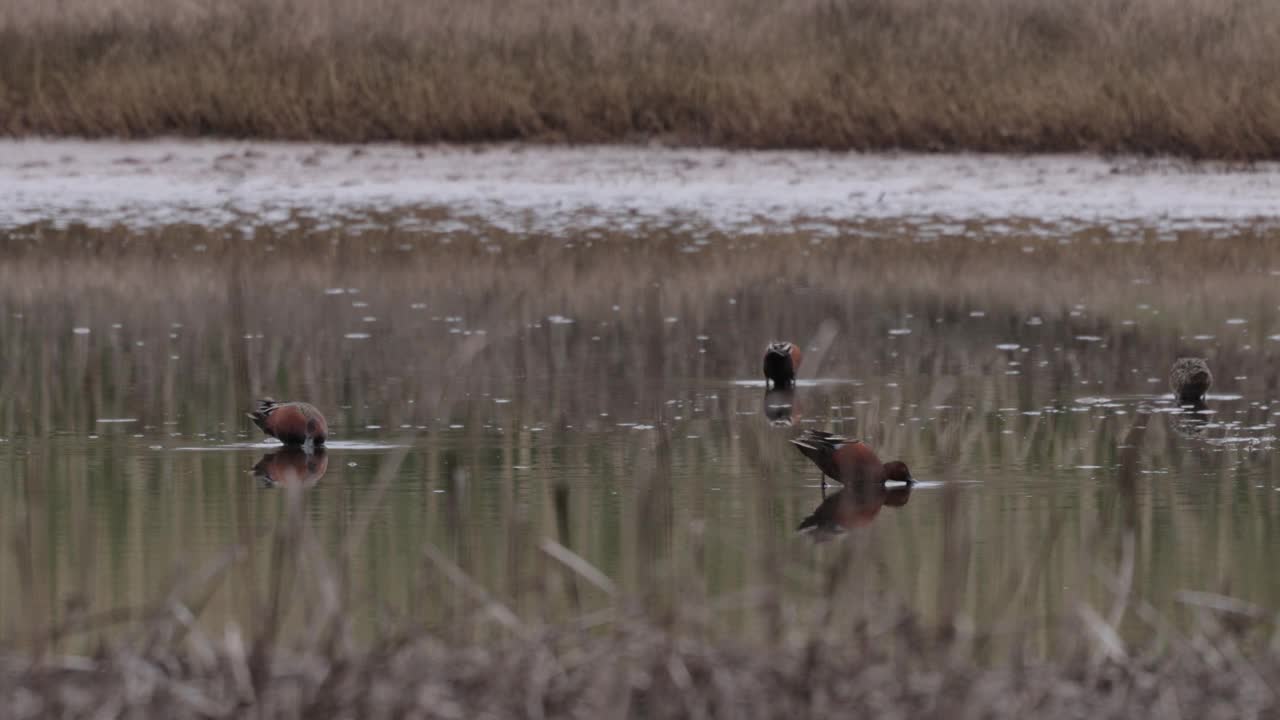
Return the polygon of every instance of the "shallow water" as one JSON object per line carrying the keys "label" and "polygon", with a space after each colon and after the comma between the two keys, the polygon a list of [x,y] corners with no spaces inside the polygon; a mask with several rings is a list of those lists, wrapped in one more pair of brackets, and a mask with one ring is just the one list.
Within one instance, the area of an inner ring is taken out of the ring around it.
{"label": "shallow water", "polygon": [[[270,566],[270,538],[296,496],[306,532],[321,546],[340,549],[353,530],[362,537],[344,561],[354,604],[371,618],[424,617],[468,601],[423,559],[428,546],[519,611],[589,607],[601,597],[540,548],[548,538],[581,556],[629,593],[727,598],[777,580],[796,595],[817,591],[823,567],[846,561],[926,615],[959,610],[985,627],[1010,618],[1049,625],[1082,602],[1109,605],[1119,570],[1131,562],[1133,595],[1175,616],[1184,590],[1219,592],[1268,607],[1280,606],[1280,582],[1268,562],[1280,539],[1280,479],[1275,458],[1280,399],[1280,293],[1274,291],[1280,251],[1242,229],[1234,239],[1154,241],[1087,227],[1060,236],[990,240],[972,226],[960,237],[929,242],[880,222],[876,236],[817,241],[803,232],[752,238],[675,229],[565,237],[526,236],[479,227],[443,234],[401,229],[395,218],[373,217],[353,229],[98,229],[30,226],[7,232],[0,269],[0,522],[13,551],[0,555],[0,627],[6,636],[89,611],[144,604],[238,546],[243,552],[209,598],[206,619],[252,624]],[[807,426],[866,438],[885,460],[903,458],[922,482],[913,488],[845,494],[816,529],[796,529],[825,504],[818,471],[786,441]],[[325,410],[333,437],[322,459],[282,454],[243,417],[254,397],[305,398]],[[1180,353],[1206,356],[1216,374],[1204,411],[1184,412],[1167,395],[1167,367]],[[807,349],[799,388],[767,393],[758,375],[763,347],[783,337]]]}

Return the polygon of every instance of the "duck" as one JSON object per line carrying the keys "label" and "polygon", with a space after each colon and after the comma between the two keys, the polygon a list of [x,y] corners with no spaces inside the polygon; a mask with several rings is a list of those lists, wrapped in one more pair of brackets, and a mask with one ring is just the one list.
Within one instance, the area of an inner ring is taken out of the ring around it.
{"label": "duck", "polygon": [[882,463],[874,451],[864,442],[827,432],[809,429],[796,438],[789,441],[817,465],[823,474],[822,485],[825,490],[827,477],[845,486],[868,483],[879,484],[892,480],[905,483],[909,486],[916,482],[906,464],[899,460]]}
{"label": "duck", "polygon": [[310,447],[323,446],[327,437],[327,423],[321,412],[314,406],[305,402],[277,402],[268,397],[258,401],[256,409],[246,414],[266,435],[279,439],[285,445],[298,445]]}
{"label": "duck", "polygon": [[767,346],[763,364],[763,372],[766,379],[766,387],[771,382],[775,388],[788,388],[794,384],[796,375],[802,361],[802,354],[798,346],[790,342],[772,342]]}
{"label": "duck", "polygon": [[1190,357],[1178,358],[1173,364],[1169,376],[1170,386],[1179,404],[1184,405],[1198,405],[1212,385],[1212,374],[1206,361],[1202,358]]}

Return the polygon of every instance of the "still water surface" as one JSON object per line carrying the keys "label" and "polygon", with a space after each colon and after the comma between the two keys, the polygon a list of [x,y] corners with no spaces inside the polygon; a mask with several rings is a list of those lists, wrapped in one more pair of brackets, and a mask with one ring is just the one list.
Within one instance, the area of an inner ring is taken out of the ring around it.
{"label": "still water surface", "polygon": [[[727,598],[773,582],[796,594],[816,591],[820,571],[852,543],[874,583],[927,615],[959,610],[984,627],[1006,618],[1049,623],[1084,601],[1109,604],[1119,568],[1131,563],[1133,593],[1156,608],[1176,615],[1182,590],[1221,592],[1267,607],[1280,607],[1280,579],[1270,563],[1280,546],[1280,476],[1275,458],[1280,401],[1280,249],[1259,237],[1150,239],[1138,228],[1119,238],[1105,228],[986,242],[979,227],[928,242],[881,224],[874,237],[736,237],[660,228],[642,234],[529,237],[482,229],[430,235],[372,221],[361,228],[257,232],[171,227],[142,232],[33,228],[10,232],[0,253],[0,527],[0,629],[6,637],[80,613],[143,604],[240,547],[239,560],[210,597],[205,619],[249,623],[291,487],[298,486],[303,522],[324,549],[341,549],[354,528],[362,538],[344,562],[353,603],[372,618],[437,618],[439,606],[466,602],[423,570],[428,547],[516,609],[545,608],[556,563],[540,546],[549,538],[589,561],[627,594]],[[833,523],[817,470],[786,441],[807,426],[865,438],[887,459],[904,459],[923,482],[909,491],[860,492]],[[323,459],[281,453],[243,414],[258,395],[310,400],[327,413],[332,441]],[[1181,353],[1207,356],[1217,379],[1204,413],[1182,414],[1167,395],[1168,365]],[[767,394],[758,373],[763,347],[773,339],[792,339],[807,349],[798,389]],[[571,604],[591,606],[590,587]]]}

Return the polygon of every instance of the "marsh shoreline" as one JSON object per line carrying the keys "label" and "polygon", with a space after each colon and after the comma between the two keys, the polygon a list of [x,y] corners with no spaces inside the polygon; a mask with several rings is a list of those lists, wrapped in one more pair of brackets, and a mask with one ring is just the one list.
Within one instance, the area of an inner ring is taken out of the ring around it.
{"label": "marsh shoreline", "polygon": [[150,227],[176,223],[206,225],[347,221],[374,213],[422,211],[436,231],[474,218],[518,231],[619,230],[657,224],[707,231],[756,232],[792,228],[829,235],[850,224],[906,219],[920,226],[922,237],[958,234],[952,223],[983,222],[985,234],[1036,234],[1037,228],[1056,236],[1087,225],[1144,233],[1270,225],[1277,213],[1274,198],[1280,183],[1280,163],[1258,163],[1244,169],[1221,163],[1193,163],[1085,155],[870,154],[817,151],[736,151],[624,146],[553,147],[507,143],[474,147],[165,140],[135,141],[0,140],[0,228],[51,220],[61,225]]}

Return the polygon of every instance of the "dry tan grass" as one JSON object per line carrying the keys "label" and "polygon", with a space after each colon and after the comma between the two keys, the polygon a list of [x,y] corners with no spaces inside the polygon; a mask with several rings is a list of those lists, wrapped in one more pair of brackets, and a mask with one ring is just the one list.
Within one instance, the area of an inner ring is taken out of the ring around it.
{"label": "dry tan grass", "polygon": [[112,2],[4,0],[0,4],[0,132],[144,137],[165,134],[340,140],[475,141],[506,139],[583,142],[647,139],[740,147],[908,148],[926,150],[1043,151],[1102,150],[1245,159],[1280,157],[1280,91],[1274,70],[1274,38],[1280,35],[1280,9],[1264,0],[1078,0],[1064,4],[1046,0],[712,0],[694,5],[666,0],[602,3],[579,0],[481,0],[471,3],[400,0],[248,0],[211,4],[117,0]]}

